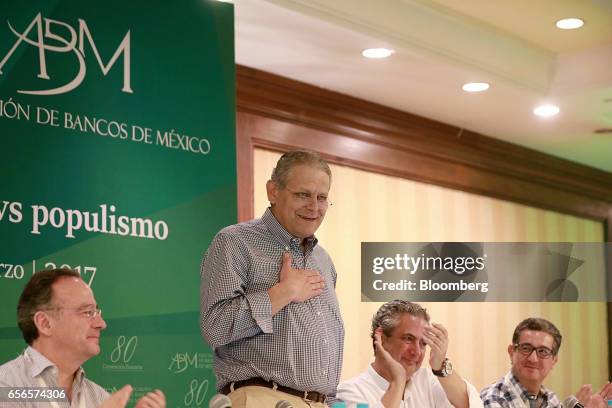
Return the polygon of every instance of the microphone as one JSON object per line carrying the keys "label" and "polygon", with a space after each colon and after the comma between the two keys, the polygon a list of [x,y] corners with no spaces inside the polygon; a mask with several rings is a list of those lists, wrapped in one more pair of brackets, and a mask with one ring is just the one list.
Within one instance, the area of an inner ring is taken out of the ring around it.
{"label": "microphone", "polygon": [[280,400],[276,403],[275,408],[293,408],[292,404],[289,402],[285,400]]}
{"label": "microphone", "polygon": [[232,403],[230,399],[226,395],[222,394],[215,394],[211,399],[209,403],[209,408],[230,408],[232,407]]}
{"label": "microphone", "polygon": [[570,395],[564,400],[563,405],[564,408],[584,408],[584,407],[574,395]]}

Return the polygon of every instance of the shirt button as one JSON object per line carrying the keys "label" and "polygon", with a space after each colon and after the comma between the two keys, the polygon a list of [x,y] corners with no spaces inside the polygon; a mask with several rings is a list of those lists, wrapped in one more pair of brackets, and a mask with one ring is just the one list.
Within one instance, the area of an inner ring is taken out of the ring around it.
{"label": "shirt button", "polygon": [[321,312],[319,311],[318,310],[316,314],[319,316],[321,315]]}
{"label": "shirt button", "polygon": [[327,375],[327,370],[324,370],[323,373],[323,375]]}

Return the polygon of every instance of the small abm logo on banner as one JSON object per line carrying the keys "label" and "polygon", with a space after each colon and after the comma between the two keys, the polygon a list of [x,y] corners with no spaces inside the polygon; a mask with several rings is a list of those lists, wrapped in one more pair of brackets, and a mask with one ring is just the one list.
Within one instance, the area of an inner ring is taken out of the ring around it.
{"label": "small abm logo on banner", "polygon": [[172,373],[177,374],[184,372],[189,368],[200,369],[211,369],[213,364],[213,358],[211,354],[208,354],[196,352],[191,353],[187,352],[178,352],[171,357],[169,366],[168,368]]}
{"label": "small abm logo on banner", "polygon": [[[106,76],[119,59],[123,58],[123,82],[121,91],[132,94],[130,68],[130,30],[128,30],[110,58],[105,64],[102,58],[91,33],[85,20],[78,18],[78,26],[74,27],[65,22],[44,17],[39,12],[26,28],[20,32],[7,21],[8,30],[0,30],[0,38],[6,36],[6,31],[10,31],[16,38],[13,44],[7,51],[0,49],[0,75],[4,74],[3,69],[19,48],[31,46],[37,48],[38,71],[37,78],[53,82],[59,82],[54,77],[59,76],[67,71],[75,72],[73,77],[62,80],[61,84],[45,89],[34,90],[18,89],[17,93],[36,95],[55,95],[67,93],[79,87],[87,75],[87,67],[92,65],[86,57],[86,45],[90,48],[103,75]],[[47,58],[49,53],[61,53],[68,54],[62,58],[68,59],[72,62],[62,61],[61,69],[54,72],[48,70]],[[70,68],[71,63],[74,68]]]}

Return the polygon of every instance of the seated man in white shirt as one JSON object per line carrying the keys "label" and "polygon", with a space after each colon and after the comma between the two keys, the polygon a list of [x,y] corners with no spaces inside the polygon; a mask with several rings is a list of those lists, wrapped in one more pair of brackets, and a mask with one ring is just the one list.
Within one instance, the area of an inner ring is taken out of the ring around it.
{"label": "seated man in white shirt", "polygon": [[[26,285],[20,297],[17,309],[18,325],[28,346],[22,355],[0,366],[0,387],[21,390],[27,387],[61,388],[63,391],[57,401],[33,401],[23,398],[14,400],[8,405],[15,408],[33,408],[46,407],[67,408],[77,407],[124,408],[128,402],[133,388],[128,384],[110,396],[102,387],[87,378],[81,365],[100,352],[99,340],[100,332],[107,327],[92,291],[76,271],[65,269],[54,269],[35,273]],[[165,396],[159,389],[145,395],[136,402],[135,408],[166,408]]]}
{"label": "seated man in white shirt", "polygon": [[[375,359],[365,372],[340,384],[338,388],[337,398],[351,404],[368,403],[370,408],[448,408],[467,408],[482,407],[482,403],[475,388],[464,380],[454,371],[450,362],[446,356],[448,345],[448,333],[441,324],[429,324],[430,318],[426,310],[416,303],[400,300],[396,300],[382,305],[372,319],[372,332],[375,354]],[[421,368],[427,344],[430,348],[429,368]]]}

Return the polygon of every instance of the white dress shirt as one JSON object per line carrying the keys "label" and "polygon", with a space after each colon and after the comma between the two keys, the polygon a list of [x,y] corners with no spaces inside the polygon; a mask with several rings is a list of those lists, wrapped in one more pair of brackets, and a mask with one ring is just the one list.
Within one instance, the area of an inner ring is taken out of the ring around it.
{"label": "white dress shirt", "polygon": [[[413,374],[404,392],[404,396],[398,408],[453,408],[446,395],[437,377],[432,373],[431,369],[422,367]],[[358,403],[367,403],[370,408],[384,408],[381,400],[389,386],[389,382],[377,373],[370,364],[367,370],[359,375],[341,383],[338,388],[337,399],[347,402],[348,408],[352,408]],[[482,402],[476,389],[466,381],[470,408],[483,408]]]}

